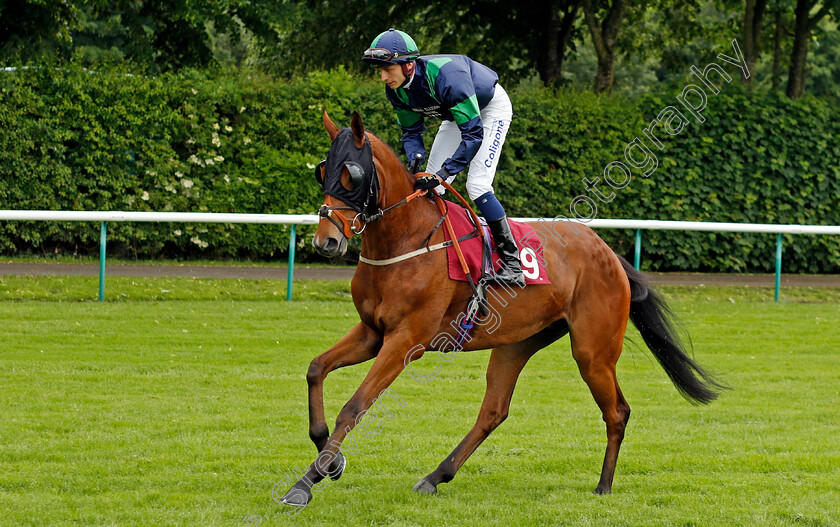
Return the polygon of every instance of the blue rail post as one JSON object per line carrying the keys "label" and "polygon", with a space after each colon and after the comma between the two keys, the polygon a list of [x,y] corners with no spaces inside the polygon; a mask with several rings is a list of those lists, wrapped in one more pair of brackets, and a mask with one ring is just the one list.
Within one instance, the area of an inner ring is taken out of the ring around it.
{"label": "blue rail post", "polygon": [[780,297],[780,281],[781,273],[782,251],[783,236],[782,233],[778,233],[777,238],[776,255],[775,278],[775,302],[778,302]]}
{"label": "blue rail post", "polygon": [[99,277],[99,301],[104,303],[105,287],[105,271],[106,259],[107,231],[106,222],[102,221],[100,228],[100,254]]}
{"label": "blue rail post", "polygon": [[292,223],[290,233],[289,251],[288,264],[287,289],[287,301],[292,301],[292,292],[294,269],[295,252],[296,242],[296,225]]}
{"label": "blue rail post", "polygon": [[635,242],[634,265],[635,269],[638,270],[640,269],[640,262],[642,242],[642,232],[641,228],[636,230]]}

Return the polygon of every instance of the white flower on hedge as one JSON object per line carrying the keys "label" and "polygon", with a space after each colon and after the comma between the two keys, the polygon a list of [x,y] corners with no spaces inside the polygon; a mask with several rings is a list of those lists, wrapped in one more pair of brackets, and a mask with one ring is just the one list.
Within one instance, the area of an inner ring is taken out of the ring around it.
{"label": "white flower on hedge", "polygon": [[149,201],[150,200],[150,196],[148,192],[146,191],[144,191],[141,197],[141,199],[145,201]]}
{"label": "white flower on hedge", "polygon": [[209,166],[215,164],[214,160],[212,158],[208,158],[210,159],[205,160],[205,164]]}
{"label": "white flower on hedge", "polygon": [[246,145],[251,143],[251,139],[247,137],[244,137],[243,139],[243,143],[246,144]]}
{"label": "white flower on hedge", "polygon": [[209,243],[202,240],[196,236],[194,236],[189,239],[193,242],[193,243],[197,245],[201,248],[207,248],[209,245]]}
{"label": "white flower on hedge", "polygon": [[198,165],[203,166],[203,164],[201,160],[194,154],[188,158],[188,161]]}
{"label": "white flower on hedge", "polygon": [[218,155],[212,159],[217,162],[222,162],[226,159],[223,156],[219,155]]}
{"label": "white flower on hedge", "polygon": [[308,162],[306,165],[309,170],[313,169],[317,166]]}
{"label": "white flower on hedge", "polygon": [[228,125],[227,124],[224,128],[226,132],[232,132],[232,127]]}
{"label": "white flower on hedge", "polygon": [[191,137],[186,141],[186,144],[190,145],[195,144],[195,140]]}
{"label": "white flower on hedge", "polygon": [[217,133],[213,132],[211,141],[216,147],[220,147],[221,145],[221,141]]}
{"label": "white flower on hedge", "polygon": [[175,174],[175,176],[179,178],[179,179],[184,177],[183,173],[176,171]]}
{"label": "white flower on hedge", "polygon": [[170,185],[167,185],[163,188],[165,188],[165,190],[174,194],[178,192],[177,191],[174,187]]}
{"label": "white flower on hedge", "polygon": [[220,129],[220,125],[218,123],[214,123],[213,126],[213,127],[215,130],[219,130]]}
{"label": "white flower on hedge", "polygon": [[184,187],[188,189],[194,186],[194,182],[192,180],[186,179],[184,179],[180,181]]}
{"label": "white flower on hedge", "polygon": [[182,235],[182,231],[180,229],[176,229],[174,232],[174,233],[176,236],[180,236]]}
{"label": "white flower on hedge", "polygon": [[226,183],[229,183],[230,181],[230,179],[228,175],[226,173],[223,178]]}

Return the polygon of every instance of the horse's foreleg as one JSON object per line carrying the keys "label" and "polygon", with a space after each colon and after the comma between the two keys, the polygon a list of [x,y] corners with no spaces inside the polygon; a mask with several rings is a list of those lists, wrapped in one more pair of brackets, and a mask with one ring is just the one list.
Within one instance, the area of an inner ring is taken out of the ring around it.
{"label": "horse's foreleg", "polygon": [[[389,336],[385,341],[364,381],[338,415],[335,429],[325,442],[314,462],[305,474],[289,491],[282,500],[283,503],[304,507],[311,499],[313,486],[328,476],[334,477],[331,471],[336,469],[334,461],[342,459],[340,450],[346,437],[361,421],[366,411],[370,408],[374,401],[382,395],[403,370],[405,358],[414,343],[425,340],[411,335],[400,337]],[[349,452],[357,448],[355,436],[352,443],[345,450]]]}
{"label": "horse's foreleg", "polygon": [[558,330],[547,330],[524,341],[496,348],[492,350],[486,375],[487,382],[485,396],[476,423],[457,447],[433,472],[421,480],[412,488],[416,491],[426,493],[435,493],[439,484],[451,481],[460,467],[491,432],[505,420],[508,414],[511,399],[519,374],[534,353],[566,332],[563,328]]}
{"label": "horse's foreleg", "polygon": [[364,362],[376,356],[382,344],[381,336],[365,324],[360,323],[329,349],[312,360],[307,373],[307,380],[309,391],[309,434],[316,447],[318,452],[322,451],[327,442],[329,435],[329,430],[326,423],[323,398],[323,384],[326,377],[329,373],[339,368]]}

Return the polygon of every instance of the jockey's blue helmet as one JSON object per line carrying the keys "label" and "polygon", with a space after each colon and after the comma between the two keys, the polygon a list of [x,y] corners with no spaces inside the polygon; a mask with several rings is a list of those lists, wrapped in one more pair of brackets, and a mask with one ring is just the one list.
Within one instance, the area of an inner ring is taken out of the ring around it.
{"label": "jockey's blue helmet", "polygon": [[396,64],[404,64],[412,61],[421,55],[414,40],[405,32],[392,28],[379,34],[372,42],[370,46],[363,54],[362,60],[367,63],[376,66],[384,66]]}

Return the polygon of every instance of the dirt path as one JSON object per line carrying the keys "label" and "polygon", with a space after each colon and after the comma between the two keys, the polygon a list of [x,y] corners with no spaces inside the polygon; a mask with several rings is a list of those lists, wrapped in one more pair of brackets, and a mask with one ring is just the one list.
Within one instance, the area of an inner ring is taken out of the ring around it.
{"label": "dirt path", "polygon": [[[287,270],[286,266],[270,267],[181,265],[111,264],[106,266],[106,276],[178,277],[262,279],[287,280]],[[647,273],[654,284],[684,285],[726,285],[775,286],[775,276],[771,274],[713,274],[691,273]],[[64,275],[99,276],[99,264],[19,263],[0,263],[0,275]],[[314,267],[301,265],[295,266],[294,275],[295,279],[347,280],[351,279],[356,269],[348,267]],[[840,275],[783,275],[781,279],[782,286],[835,287],[840,287]]]}

